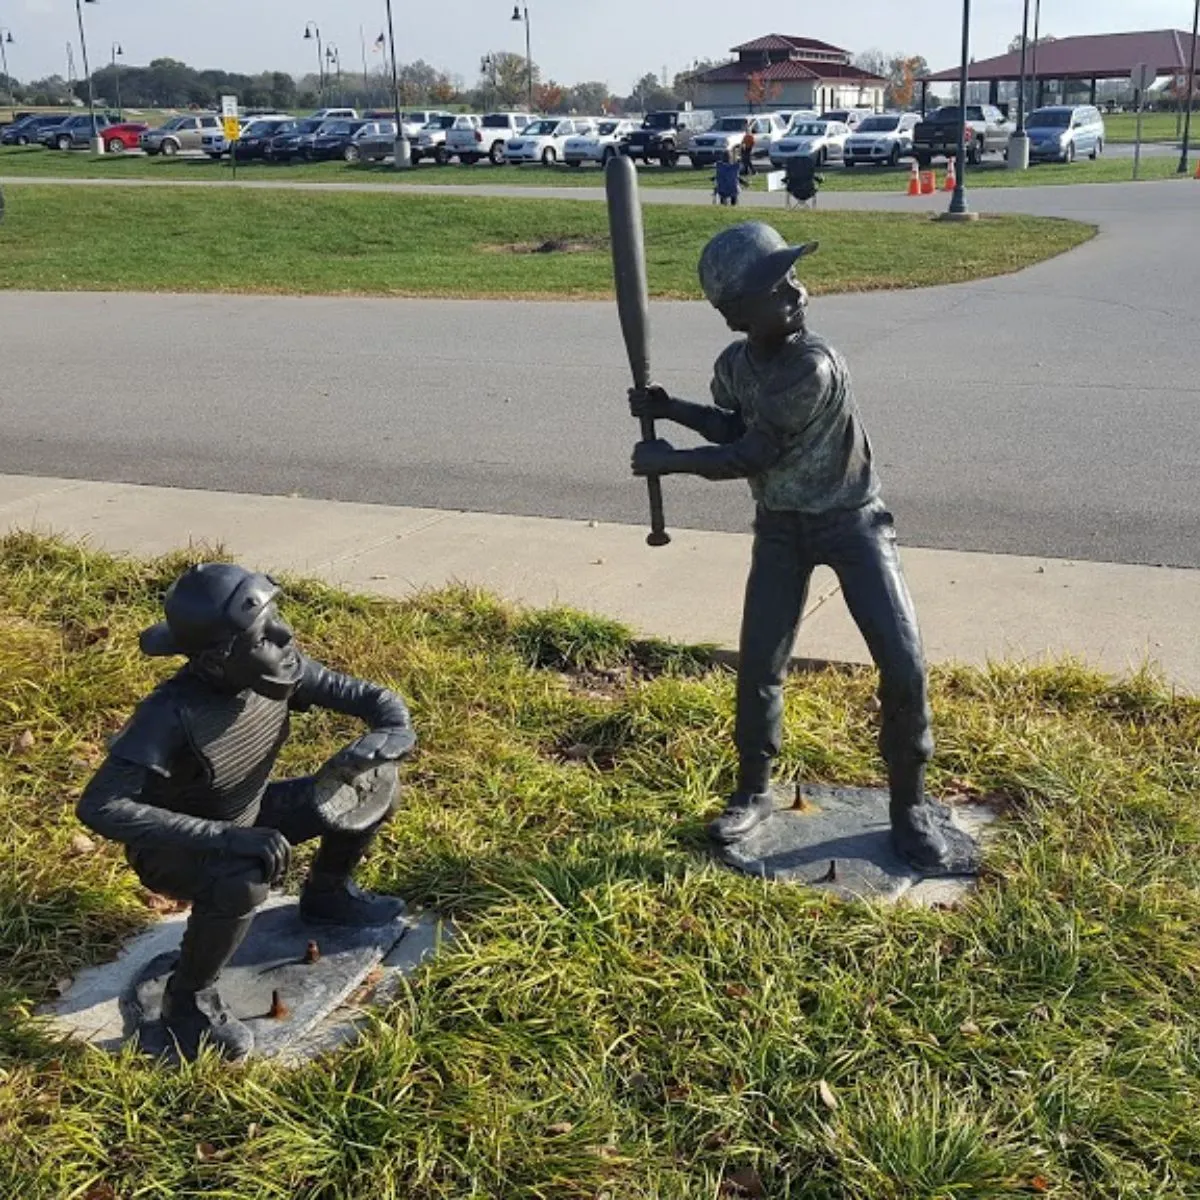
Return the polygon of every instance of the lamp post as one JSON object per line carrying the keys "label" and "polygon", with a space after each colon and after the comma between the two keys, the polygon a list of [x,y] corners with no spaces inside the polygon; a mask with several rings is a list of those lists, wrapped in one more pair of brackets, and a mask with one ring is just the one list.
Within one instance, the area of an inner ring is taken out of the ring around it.
{"label": "lamp post", "polygon": [[1178,174],[1186,174],[1188,170],[1188,162],[1191,114],[1192,110],[1196,69],[1196,48],[1197,36],[1200,31],[1200,0],[1196,0],[1194,12],[1187,98],[1187,107],[1184,125],[1181,155],[1177,170]]}
{"label": "lamp post", "polygon": [[1035,0],[1034,32],[1033,36],[1031,72],[1032,76],[1032,90],[1031,101],[1034,108],[1040,107],[1038,68],[1037,62],[1040,31],[1040,10],[1041,0]]}
{"label": "lamp post", "polygon": [[111,64],[114,72],[116,95],[116,104],[119,120],[123,121],[123,110],[120,95],[119,64],[118,66],[116,59],[123,56],[123,49],[119,43],[113,42],[111,50]]}
{"label": "lamp post", "polygon": [[495,90],[494,58],[489,54],[482,57],[480,63],[480,71],[485,81],[484,107],[488,108],[492,107],[487,91],[486,84],[490,81],[493,95]]}
{"label": "lamp post", "polygon": [[1021,42],[1020,76],[1016,128],[1009,141],[1007,157],[1007,166],[1011,169],[1025,170],[1029,165],[1029,140],[1024,125],[1025,111],[1026,63],[1028,43],[1029,13],[1030,0],[1024,0],[1023,20]]}
{"label": "lamp post", "polygon": [[318,108],[323,104],[325,81],[323,53],[320,30],[315,22],[310,21],[305,24],[304,40],[312,40],[315,36],[318,68]]}
{"label": "lamp post", "polygon": [[960,116],[955,185],[948,211],[945,215],[950,220],[969,220],[978,216],[968,210],[964,187],[966,160],[967,96],[969,64],[970,24],[970,0],[963,0],[962,31],[962,45],[959,88]]}
{"label": "lamp post", "polygon": [[534,110],[534,95],[532,67],[530,27],[529,11],[527,5],[522,9],[521,4],[515,4],[511,20],[515,22],[524,21],[525,27],[527,70],[527,99],[529,113],[532,117]]}
{"label": "lamp post", "polygon": [[[77,19],[80,35],[83,60],[83,66],[87,82],[88,102],[92,135],[91,139],[93,152],[99,154],[104,153],[104,146],[96,125],[93,83],[90,70],[82,11],[81,0],[76,0]],[[83,0],[84,3],[96,3],[98,0]]]}
{"label": "lamp post", "polygon": [[392,0],[386,0],[386,10],[390,51],[390,59],[392,82],[393,101],[396,125],[396,139],[394,144],[393,167],[398,170],[406,170],[412,168],[411,147],[404,128],[401,111],[392,4]]}
{"label": "lamp post", "polygon": [[336,44],[328,43],[325,49],[325,58],[326,62],[335,64],[335,70],[337,102],[341,103],[341,76],[340,53]]}
{"label": "lamp post", "polygon": [[2,65],[10,105],[16,102],[12,87],[12,81],[9,71],[5,48],[6,44],[13,44],[14,40],[11,31],[0,26],[0,65]]}

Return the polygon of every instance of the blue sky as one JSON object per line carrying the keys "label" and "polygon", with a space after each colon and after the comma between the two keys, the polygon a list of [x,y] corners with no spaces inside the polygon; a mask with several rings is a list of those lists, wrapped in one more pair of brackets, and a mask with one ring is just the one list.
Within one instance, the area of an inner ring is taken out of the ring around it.
{"label": "blue sky", "polygon": [[[861,0],[848,4],[791,5],[756,0],[530,0],[533,55],[545,75],[565,83],[597,79],[624,94],[647,71],[675,73],[697,58],[720,56],[733,44],[772,32],[815,37],[857,52],[872,48],[924,55],[936,71],[958,61],[961,0]],[[359,27],[365,29],[368,64],[379,65],[369,46],[384,25],[385,0],[101,0],[83,7],[93,68],[108,60],[112,41],[122,42],[126,64],[143,64],[161,55],[180,59],[197,68],[214,67],[247,72],[270,69],[300,73],[316,69],[314,45],[302,38],[305,21],[316,20],[325,39],[339,46],[344,70],[361,70]],[[421,58],[470,82],[477,78],[479,57],[490,49],[524,52],[524,26],[511,22],[512,0],[393,0],[400,59]],[[79,56],[74,0],[0,0],[0,26],[11,29],[16,40],[8,49],[10,70],[21,79],[66,72],[66,42],[72,41]],[[1193,0],[1042,0],[1042,30],[1057,35],[1168,28],[1190,29]],[[974,0],[972,53],[981,59],[1000,52],[1021,27],[1022,0]]]}

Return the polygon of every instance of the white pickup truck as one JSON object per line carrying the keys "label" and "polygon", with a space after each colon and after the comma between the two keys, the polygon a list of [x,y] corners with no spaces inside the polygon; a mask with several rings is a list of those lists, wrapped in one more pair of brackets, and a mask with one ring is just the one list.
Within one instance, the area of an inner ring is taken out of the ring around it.
{"label": "white pickup truck", "polygon": [[479,126],[469,133],[456,127],[447,134],[446,148],[448,155],[458,157],[461,162],[471,164],[486,156],[494,166],[504,161],[506,143],[510,139],[519,135],[532,120],[527,114],[515,112],[496,112],[485,114],[479,121]]}
{"label": "white pickup truck", "polygon": [[446,143],[451,132],[456,130],[471,134],[478,128],[480,118],[472,114],[449,114],[436,118],[422,128],[415,138],[411,139],[411,157],[414,165],[426,158],[432,159],[439,165],[444,165],[451,159]]}

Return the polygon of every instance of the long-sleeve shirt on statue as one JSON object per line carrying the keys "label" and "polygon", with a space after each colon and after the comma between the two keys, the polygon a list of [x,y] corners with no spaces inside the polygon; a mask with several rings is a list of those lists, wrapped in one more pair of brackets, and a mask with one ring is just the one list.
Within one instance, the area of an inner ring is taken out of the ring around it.
{"label": "long-sleeve shirt on statue", "polygon": [[410,716],[404,702],[392,691],[330,670],[304,656],[301,682],[290,698],[276,701],[250,691],[228,694],[213,687],[185,666],[144,699],[109,747],[109,756],[85,789],[76,810],[82,822],[101,835],[133,848],[178,847],[200,851],[218,848],[229,825],[253,826],[275,761],[289,733],[291,712],[319,707],[360,718],[373,730],[410,729]]}
{"label": "long-sleeve shirt on statue", "polygon": [[754,464],[747,468],[739,464],[736,443],[724,451],[734,464],[729,475],[747,474],[754,499],[766,509],[815,513],[859,507],[878,496],[879,485],[872,463],[872,450],[853,399],[848,368],[840,354],[820,337],[808,332],[788,343],[771,359],[759,359],[745,340],[731,344],[716,360],[711,390],[715,406],[738,415],[746,429],[746,450],[753,449]]}

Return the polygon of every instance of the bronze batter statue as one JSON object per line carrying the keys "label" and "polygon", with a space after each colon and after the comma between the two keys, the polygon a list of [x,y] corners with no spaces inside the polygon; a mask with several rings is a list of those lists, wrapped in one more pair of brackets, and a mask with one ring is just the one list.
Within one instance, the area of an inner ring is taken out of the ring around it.
{"label": "bronze batter statue", "polygon": [[[138,705],[83,794],[76,812],[97,833],[125,844],[127,860],[147,888],[192,904],[177,965],[167,984],[162,1003],[163,1022],[185,1058],[195,1058],[204,1039],[229,1058],[242,1058],[252,1049],[253,1033],[226,1009],[214,985],[248,931],[255,912],[287,870],[292,846],[318,837],[321,842],[299,900],[305,921],[369,926],[390,923],[403,909],[402,900],[365,893],[350,876],[396,803],[396,762],[412,751],[416,741],[405,702],[388,690],[329,670],[299,652],[276,604],[281,589],[268,577],[229,564],[204,564],[185,571],[165,593],[165,620],[142,632],[141,647],[149,656],[186,655],[188,662]],[[342,750],[317,776],[268,783],[270,773],[289,733],[290,713],[316,706],[359,717],[371,730]],[[337,786],[358,776],[358,792]]]}
{"label": "bronze batter statue", "polygon": [[711,387],[714,406],[689,403],[654,387],[629,393],[633,415],[672,420],[701,434],[712,446],[680,450],[661,440],[638,443],[631,464],[637,475],[688,473],[714,480],[747,478],[756,503],[755,536],[741,629],[735,738],[739,757],[738,787],[709,829],[714,840],[728,843],[743,837],[774,812],[769,792],[772,764],[780,749],[783,709],[782,687],[815,566],[826,563],[836,572],[848,606],[880,671],[881,748],[888,770],[893,840],[899,854],[928,874],[970,871],[978,864],[974,840],[951,824],[947,810],[926,797],[923,774],[933,749],[924,659],[917,621],[898,558],[893,519],[880,498],[870,444],[859,417],[846,364],[837,350],[806,328],[807,291],[795,276],[794,263],[817,248],[816,242],[793,247],[768,225],[751,221],[717,233],[703,251],[699,268],[702,291],[734,330],[746,334],[718,357]]}

